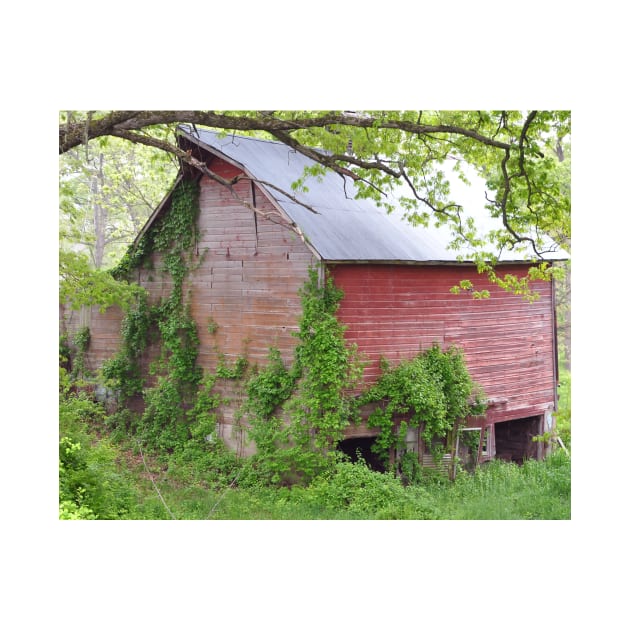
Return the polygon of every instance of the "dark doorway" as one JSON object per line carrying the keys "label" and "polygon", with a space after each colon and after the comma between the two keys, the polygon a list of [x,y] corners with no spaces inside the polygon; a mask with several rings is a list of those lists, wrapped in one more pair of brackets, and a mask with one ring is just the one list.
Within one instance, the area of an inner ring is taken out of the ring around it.
{"label": "dark doorway", "polygon": [[525,459],[537,459],[537,444],[531,439],[540,433],[540,416],[534,416],[525,418],[509,421],[494,424],[495,435],[496,457],[503,460],[512,461],[522,464]]}
{"label": "dark doorway", "polygon": [[352,462],[356,462],[358,458],[357,452],[370,468],[379,472],[385,472],[385,468],[378,457],[372,452],[371,448],[375,441],[375,437],[359,437],[344,440],[339,444],[338,449],[348,456]]}

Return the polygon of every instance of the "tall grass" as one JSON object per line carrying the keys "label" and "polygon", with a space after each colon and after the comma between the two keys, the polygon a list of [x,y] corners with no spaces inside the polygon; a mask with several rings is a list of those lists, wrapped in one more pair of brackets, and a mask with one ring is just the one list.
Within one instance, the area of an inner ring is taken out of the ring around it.
{"label": "tall grass", "polygon": [[[333,474],[315,479],[308,487],[277,488],[263,487],[232,487],[210,490],[200,486],[183,487],[165,475],[159,481],[161,493],[176,518],[190,520],[206,519],[229,520],[379,520],[383,519],[426,520],[565,520],[571,517],[571,485],[570,458],[561,451],[557,451],[544,461],[527,461],[522,465],[498,461],[491,462],[481,467],[474,473],[461,473],[453,483],[436,477],[428,477],[421,484],[404,486],[392,475],[372,471],[363,462],[339,464]],[[145,483],[145,491],[139,494],[143,497],[137,508],[135,518],[161,519],[170,518],[159,499]]]}
{"label": "tall grass", "polygon": [[569,519],[571,510],[571,483],[570,458],[562,451],[556,451],[544,461],[527,461],[521,466],[510,462],[494,461],[482,466],[473,474],[460,475],[450,487],[435,487],[428,489],[441,519],[512,520],[533,519],[556,520]]}
{"label": "tall grass", "polygon": [[567,369],[560,368],[560,379],[558,393],[558,411],[556,414],[556,424],[559,435],[566,447],[570,450],[571,440],[571,374]]}

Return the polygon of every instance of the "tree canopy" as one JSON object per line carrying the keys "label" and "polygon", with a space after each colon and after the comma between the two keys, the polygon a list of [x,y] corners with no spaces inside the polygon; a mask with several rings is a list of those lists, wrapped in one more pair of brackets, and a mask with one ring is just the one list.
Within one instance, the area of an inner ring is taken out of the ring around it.
{"label": "tree canopy", "polygon": [[425,222],[432,216],[443,222],[451,223],[460,237],[468,234],[460,219],[460,204],[449,198],[449,184],[440,166],[451,159],[455,171],[466,178],[460,164],[466,163],[484,178],[488,192],[487,207],[490,214],[501,219],[502,231],[492,237],[499,245],[507,248],[526,241],[541,258],[546,252],[537,236],[543,233],[566,245],[570,235],[570,199],[561,160],[563,146],[570,138],[570,111],[397,111],[375,112],[332,111],[110,111],[106,112],[69,112],[63,116],[59,128],[59,153],[64,153],[92,139],[111,136],[160,149],[176,156],[184,162],[207,173],[208,169],[191,155],[180,148],[172,136],[156,135],[153,130],[184,123],[206,126],[231,132],[251,132],[264,133],[309,157],[322,167],[354,180],[363,194],[389,206],[394,194],[413,222]]}
{"label": "tree canopy", "polygon": [[[178,125],[211,127],[229,133],[250,134],[273,139],[312,159],[316,165],[285,194],[298,198],[306,178],[328,169],[353,181],[361,196],[372,198],[387,209],[401,208],[411,223],[449,225],[455,246],[465,243],[474,246],[480,268],[496,261],[494,252],[526,246],[536,262],[560,247],[570,249],[570,154],[571,116],[569,111],[188,111],[128,111],[60,112],[59,153],[65,157],[83,146],[125,142],[152,148],[198,170],[230,189],[236,180],[226,180],[177,143]],[[473,174],[485,181],[485,207],[488,217],[493,217],[498,228],[481,235],[460,200],[454,197],[451,184],[454,176],[467,183]]]}

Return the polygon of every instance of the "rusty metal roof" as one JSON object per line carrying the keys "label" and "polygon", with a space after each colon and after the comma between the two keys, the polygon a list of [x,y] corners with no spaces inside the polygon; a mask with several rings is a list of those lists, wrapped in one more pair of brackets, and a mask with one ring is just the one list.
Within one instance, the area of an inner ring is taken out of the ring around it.
{"label": "rusty metal roof", "polygon": [[[257,180],[268,182],[290,193],[317,212],[312,212],[271,187],[263,185],[267,193],[276,203],[300,228],[323,260],[342,262],[355,261],[368,262],[439,263],[472,260],[473,249],[456,251],[447,247],[453,236],[447,227],[430,227],[414,226],[403,217],[402,210],[390,213],[376,205],[373,200],[356,198],[357,190],[350,178],[344,178],[330,170],[323,176],[309,177],[305,184],[308,190],[303,192],[293,192],[290,185],[303,175],[305,167],[315,165],[313,161],[283,143],[221,133],[198,128],[194,131],[182,128],[182,134],[188,139],[216,155],[227,158]],[[500,261],[521,261],[533,258],[531,253],[503,252]],[[549,259],[565,259],[566,255],[550,254]]]}

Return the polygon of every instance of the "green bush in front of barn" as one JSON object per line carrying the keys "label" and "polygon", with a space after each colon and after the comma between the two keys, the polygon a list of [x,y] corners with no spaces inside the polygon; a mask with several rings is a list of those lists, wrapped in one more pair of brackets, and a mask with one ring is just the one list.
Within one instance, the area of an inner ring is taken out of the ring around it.
{"label": "green bush in front of barn", "polygon": [[406,488],[393,473],[382,473],[371,470],[362,459],[356,462],[339,462],[333,471],[316,478],[310,485],[306,494],[309,501],[325,508],[361,518],[382,520],[383,519],[436,519],[438,515],[427,492],[421,487]]}
{"label": "green bush in front of barn", "polygon": [[105,411],[101,405],[88,398],[87,394],[71,392],[65,370],[61,369],[59,413],[60,417],[59,438],[59,518],[63,520],[132,519],[137,500],[134,481],[117,463],[117,452],[106,437],[98,437],[91,427],[100,425],[105,417]]}

